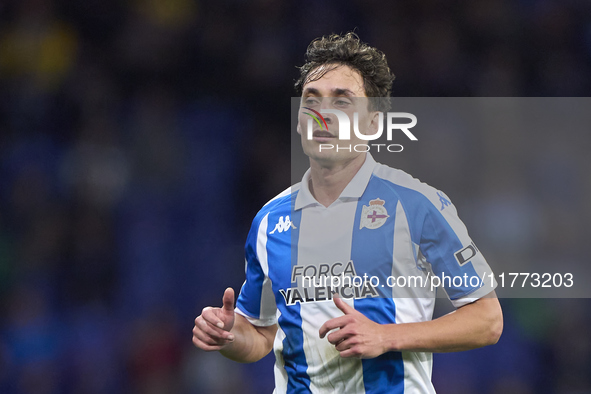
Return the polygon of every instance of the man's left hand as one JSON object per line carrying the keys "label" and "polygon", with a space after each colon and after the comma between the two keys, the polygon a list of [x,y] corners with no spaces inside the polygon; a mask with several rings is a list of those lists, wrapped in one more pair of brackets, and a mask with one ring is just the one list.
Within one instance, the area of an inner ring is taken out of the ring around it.
{"label": "man's left hand", "polygon": [[324,338],[329,331],[339,328],[327,336],[327,340],[340,352],[341,357],[346,358],[354,357],[363,359],[376,357],[387,351],[385,334],[385,330],[383,326],[372,321],[348,304],[341,298],[333,298],[335,305],[346,315],[329,320],[323,324],[319,331],[320,338]]}

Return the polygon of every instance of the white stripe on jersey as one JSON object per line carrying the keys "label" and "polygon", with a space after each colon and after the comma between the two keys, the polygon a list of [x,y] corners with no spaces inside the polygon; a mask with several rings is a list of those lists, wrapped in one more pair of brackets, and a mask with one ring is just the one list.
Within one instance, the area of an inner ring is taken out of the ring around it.
{"label": "white stripe on jersey", "polygon": [[[392,277],[403,277],[408,278],[419,275],[425,278],[428,273],[419,268],[417,257],[417,246],[412,242],[407,217],[401,203],[399,201],[396,208],[394,235]],[[432,353],[402,352],[404,367],[404,393],[418,394],[435,393],[434,389],[431,383]],[[412,298],[408,294],[403,298],[395,298],[396,310],[396,324],[426,321],[431,320],[433,308],[435,301],[433,293],[428,299],[430,292],[427,288],[423,295],[418,293]],[[392,296],[396,297],[396,288],[392,287]]]}
{"label": "white stripe on jersey", "polygon": [[431,375],[433,360],[432,353],[420,352],[402,352],[402,356],[404,365],[404,394],[435,394],[436,392],[431,382]]}
{"label": "white stripe on jersey", "polygon": [[[334,304],[332,300],[301,304],[302,330],[310,335],[304,335],[304,351],[308,367],[308,373],[312,378],[310,384],[310,390],[314,393],[364,393],[362,374],[361,361],[357,359],[345,359],[340,356],[334,345],[330,344],[326,338],[318,340],[319,328],[329,319],[344,315]],[[351,241],[357,201],[342,202],[338,200],[329,208],[317,204],[302,211],[298,247],[298,262],[303,262],[307,265],[314,265],[319,269],[320,264],[326,264],[339,261],[344,264],[350,260]],[[345,236],[334,228],[347,229],[349,234]],[[325,220],[329,213],[331,220]],[[322,247],[317,247],[321,241]]]}
{"label": "white stripe on jersey", "polygon": [[297,184],[293,186],[289,187],[274,197],[266,203],[265,203],[263,207],[278,199],[286,196],[297,190],[298,190]]}
{"label": "white stripe on jersey", "polygon": [[[282,353],[283,349],[283,342],[286,337],[284,332],[281,327],[279,327],[275,338],[273,347],[274,353],[276,359],[274,367],[275,388],[273,394],[287,393],[287,384],[288,378]],[[278,310],[278,314],[280,313]]]}

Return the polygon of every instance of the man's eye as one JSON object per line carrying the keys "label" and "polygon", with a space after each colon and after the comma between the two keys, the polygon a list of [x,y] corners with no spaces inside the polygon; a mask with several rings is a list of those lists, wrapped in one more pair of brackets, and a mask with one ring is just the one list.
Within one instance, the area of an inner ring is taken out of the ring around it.
{"label": "man's eye", "polygon": [[312,106],[318,104],[318,100],[313,98],[308,98],[304,100],[304,103],[309,106]]}
{"label": "man's eye", "polygon": [[349,101],[345,100],[336,100],[335,103],[335,105],[343,107],[347,106],[351,104]]}

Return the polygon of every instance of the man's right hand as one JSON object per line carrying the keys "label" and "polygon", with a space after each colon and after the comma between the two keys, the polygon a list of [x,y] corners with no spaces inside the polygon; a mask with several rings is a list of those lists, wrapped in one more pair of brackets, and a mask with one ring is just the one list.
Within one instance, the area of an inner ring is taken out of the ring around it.
{"label": "man's right hand", "polygon": [[235,318],[234,311],[234,290],[231,288],[227,288],[224,293],[223,298],[223,304],[222,308],[207,307],[203,309],[201,314],[195,320],[195,325],[193,329],[193,342],[197,348],[207,351],[218,351],[234,341],[234,335],[230,332],[234,325]]}

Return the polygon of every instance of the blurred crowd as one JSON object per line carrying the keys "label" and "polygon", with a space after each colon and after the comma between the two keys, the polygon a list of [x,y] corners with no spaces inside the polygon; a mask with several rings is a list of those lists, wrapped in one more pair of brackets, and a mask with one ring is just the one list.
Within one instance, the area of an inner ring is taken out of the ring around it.
{"label": "blurred crowd", "polygon": [[[244,277],[243,244],[251,222],[259,207],[290,184],[290,99],[307,44],[316,36],[355,29],[362,39],[384,51],[396,76],[393,96],[587,96],[591,87],[591,3],[581,0],[371,1],[170,0],[4,0],[0,10],[0,392],[20,394],[89,393],[257,393],[273,391],[272,356],[246,367],[194,349],[191,343],[193,320],[205,305],[220,305],[224,287],[239,289]],[[470,177],[473,187],[457,176],[472,166],[466,157],[446,154],[439,140],[426,147],[431,153],[419,158],[405,158],[403,168],[446,191],[460,209],[460,214],[493,267],[519,258],[550,265],[589,263],[587,222],[591,215],[590,134],[561,132],[519,138],[493,127],[477,136],[472,157],[481,157],[481,172]],[[434,381],[440,393],[520,394],[541,393],[579,394],[591,392],[591,335],[591,304],[588,299],[504,299],[505,331],[498,346],[435,357]],[[512,149],[498,153],[505,140],[512,139]]]}

